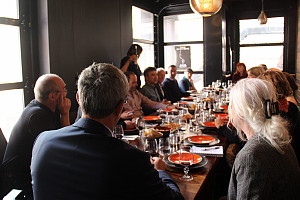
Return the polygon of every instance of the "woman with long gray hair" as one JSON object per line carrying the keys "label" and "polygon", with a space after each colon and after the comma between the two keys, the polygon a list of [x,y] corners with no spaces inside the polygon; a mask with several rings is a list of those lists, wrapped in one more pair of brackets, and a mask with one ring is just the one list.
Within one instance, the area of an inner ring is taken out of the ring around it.
{"label": "woman with long gray hair", "polygon": [[294,152],[290,144],[291,139],[287,128],[286,121],[278,115],[278,106],[275,91],[271,83],[258,79],[242,79],[231,89],[229,109],[230,121],[237,130],[239,137],[247,142],[243,148],[238,154],[235,160],[232,171],[231,176],[228,194],[228,199],[300,199],[300,194],[298,191],[300,187],[300,169]]}

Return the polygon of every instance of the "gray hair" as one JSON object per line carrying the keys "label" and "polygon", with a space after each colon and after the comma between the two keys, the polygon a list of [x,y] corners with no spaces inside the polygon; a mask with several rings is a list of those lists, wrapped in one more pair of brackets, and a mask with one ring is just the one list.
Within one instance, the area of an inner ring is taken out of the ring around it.
{"label": "gray hair", "polygon": [[128,93],[128,83],[126,78],[122,71],[117,68],[111,64],[104,63],[100,63],[96,64],[95,63],[83,70],[80,75],[78,81],[78,88],[79,100],[81,107],[83,113],[95,118],[102,118],[107,116],[113,112],[116,108],[119,103],[127,97]]}
{"label": "gray hair", "polygon": [[35,84],[34,91],[35,99],[40,102],[44,102],[44,101],[48,100],[49,94],[58,90],[59,88],[56,81],[55,82],[55,78],[57,78],[61,79],[58,75],[54,74],[44,74],[38,78]]}
{"label": "gray hair", "polygon": [[233,87],[230,94],[229,115],[231,116],[229,120],[237,130],[238,134],[241,139],[245,140],[238,122],[240,120],[244,120],[251,127],[255,134],[259,135],[266,139],[272,146],[276,148],[279,153],[284,153],[283,149],[291,140],[288,131],[287,126],[287,122],[282,118],[278,115],[273,115],[270,120],[266,118],[265,109],[265,100],[271,100],[271,102],[277,102],[275,90],[272,84],[266,81],[259,79],[242,79]]}
{"label": "gray hair", "polygon": [[165,69],[161,67],[160,67],[156,69],[158,74],[159,72],[163,71],[165,72]]}

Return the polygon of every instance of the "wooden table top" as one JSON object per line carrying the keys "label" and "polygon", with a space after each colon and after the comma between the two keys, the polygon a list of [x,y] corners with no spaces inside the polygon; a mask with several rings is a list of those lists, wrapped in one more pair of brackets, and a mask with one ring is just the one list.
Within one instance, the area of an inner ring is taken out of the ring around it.
{"label": "wooden table top", "polygon": [[[190,169],[189,174],[193,176],[193,180],[191,181],[186,182],[186,181],[179,180],[179,177],[183,176],[183,169],[181,169],[173,168],[169,166],[168,165],[166,169],[168,174],[170,174],[173,178],[180,188],[181,192],[185,198],[187,200],[200,199],[204,199],[206,198],[201,195],[210,195],[204,193],[208,192],[210,192],[206,190],[205,184],[210,181],[210,180],[214,173],[214,169],[215,169],[218,163],[218,161],[222,158],[218,157],[215,157],[207,156],[208,161],[206,165],[202,167],[195,169]],[[219,137],[220,141],[221,139],[220,145],[221,145],[225,148],[227,144],[227,140],[223,137]]]}

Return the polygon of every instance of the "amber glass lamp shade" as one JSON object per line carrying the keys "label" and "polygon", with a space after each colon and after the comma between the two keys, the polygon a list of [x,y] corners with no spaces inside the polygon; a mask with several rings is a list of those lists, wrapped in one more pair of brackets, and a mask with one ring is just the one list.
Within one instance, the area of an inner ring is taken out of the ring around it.
{"label": "amber glass lamp shade", "polygon": [[223,0],[189,0],[191,8],[195,13],[199,13],[200,14],[204,17],[208,17],[215,14],[220,10],[222,6]]}

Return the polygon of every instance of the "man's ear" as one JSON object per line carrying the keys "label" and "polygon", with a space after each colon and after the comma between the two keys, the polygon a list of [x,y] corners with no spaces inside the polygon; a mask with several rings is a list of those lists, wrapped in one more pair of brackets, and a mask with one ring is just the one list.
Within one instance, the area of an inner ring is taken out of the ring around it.
{"label": "man's ear", "polygon": [[78,104],[80,105],[79,98],[79,94],[77,90],[76,95],[76,99]]}
{"label": "man's ear", "polygon": [[117,106],[115,110],[115,114],[118,116],[120,116],[123,110],[124,102],[125,101],[121,101]]}
{"label": "man's ear", "polygon": [[51,91],[48,95],[48,99],[51,101],[54,101],[56,98],[56,93],[52,92]]}

